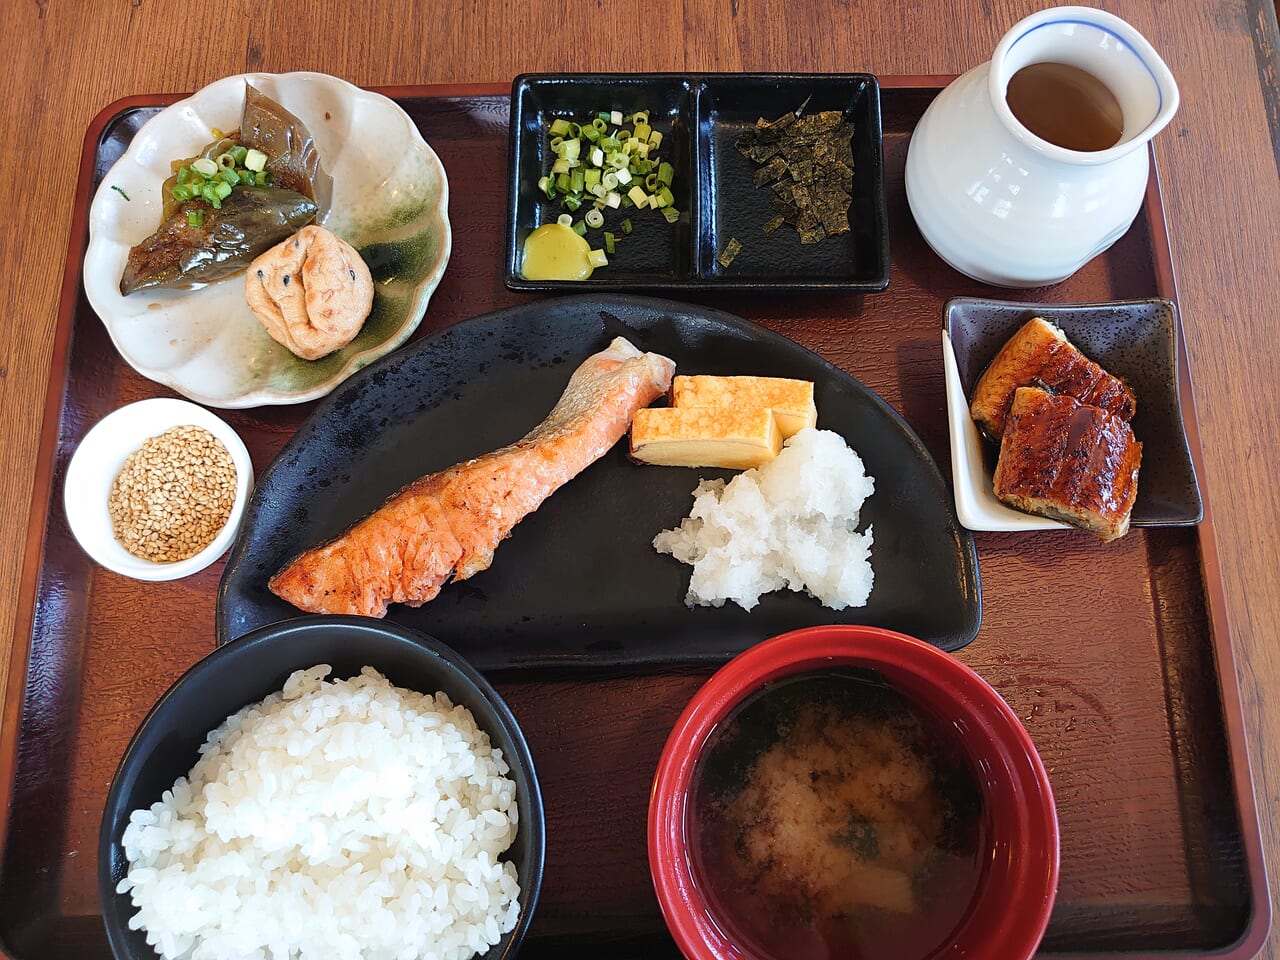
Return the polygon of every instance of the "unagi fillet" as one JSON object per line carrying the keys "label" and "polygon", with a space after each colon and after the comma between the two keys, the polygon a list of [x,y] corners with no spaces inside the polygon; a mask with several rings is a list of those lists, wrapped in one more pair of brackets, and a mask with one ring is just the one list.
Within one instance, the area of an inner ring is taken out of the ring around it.
{"label": "unagi fillet", "polygon": [[1038,384],[1051,392],[1073,397],[1083,403],[1102,408],[1126,421],[1132,418],[1136,410],[1136,400],[1132,391],[1123,381],[1104,370],[1078,350],[1058,327],[1040,318],[1031,318],[1003,347],[979,379],[970,408],[971,415],[985,435],[994,440],[1001,438],[1015,389]]}
{"label": "unagi fillet", "polygon": [[675,362],[658,354],[642,353],[624,338],[617,338],[604,350],[586,359],[573,373],[563,394],[546,419],[517,443],[415,481],[333,541],[302,553],[269,581],[271,591],[305,612],[383,616],[390,602],[417,606],[432,600],[449,579],[462,580],[488,568],[496,548],[518,522],[538,508],[548,496],[604,454],[625,434],[635,413],[668,391]]}
{"label": "unagi fillet", "polygon": [[1083,404],[1071,397],[1054,395],[1035,388],[1018,388],[1015,393],[1005,427],[994,477],[994,492],[999,499],[1020,510],[1056,518],[1089,530],[1106,542],[1126,534],[1135,498],[1143,445],[1136,440],[1128,422],[1096,406]]}

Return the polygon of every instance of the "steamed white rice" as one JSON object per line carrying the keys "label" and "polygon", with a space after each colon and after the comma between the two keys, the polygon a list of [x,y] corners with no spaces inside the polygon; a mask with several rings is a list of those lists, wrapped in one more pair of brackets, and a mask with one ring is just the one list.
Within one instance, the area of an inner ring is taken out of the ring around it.
{"label": "steamed white rice", "polygon": [[515,866],[499,858],[517,836],[516,788],[506,762],[465,707],[452,704],[444,694],[425,695],[395,687],[371,667],[349,680],[326,682],[328,664],[292,673],[281,692],[232,716],[208,736],[196,766],[148,809],[134,811],[122,839],[130,870],[117,891],[130,893],[138,912],[130,921],[165,958],[257,960],[295,958],[466,958],[485,950],[515,925],[520,911]]}
{"label": "steamed white rice", "polygon": [[727,484],[722,480],[702,480],[694,491],[694,504],[689,515],[677,529],[664,531],[652,541],[655,548],[693,566],[686,602],[692,605],[721,606],[727,599],[752,610],[762,594],[781,589],[804,591],[835,610],[866,605],[874,580],[870,559],[872,528],[858,534],[859,512],[875,486],[858,455],[835,432],[806,428],[789,438],[776,459],[733,477]]}

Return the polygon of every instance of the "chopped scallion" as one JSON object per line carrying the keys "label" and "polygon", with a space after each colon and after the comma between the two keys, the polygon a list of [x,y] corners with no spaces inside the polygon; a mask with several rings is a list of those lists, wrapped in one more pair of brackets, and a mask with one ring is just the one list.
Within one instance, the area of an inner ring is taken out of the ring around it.
{"label": "chopped scallion", "polygon": [[[548,130],[551,148],[550,173],[536,181],[540,192],[564,211],[555,221],[584,236],[589,229],[602,229],[609,210],[659,209],[668,223],[676,223],[681,216],[674,206],[674,164],[657,156],[664,136],[650,124],[650,112],[644,109],[624,116],[620,110],[600,111],[581,123],[563,116],[550,121]],[[624,217],[618,226],[605,233],[604,249],[591,252],[593,265],[604,266],[615,252],[619,237],[633,233],[630,217]],[[204,197],[203,181],[192,192],[195,197]]]}

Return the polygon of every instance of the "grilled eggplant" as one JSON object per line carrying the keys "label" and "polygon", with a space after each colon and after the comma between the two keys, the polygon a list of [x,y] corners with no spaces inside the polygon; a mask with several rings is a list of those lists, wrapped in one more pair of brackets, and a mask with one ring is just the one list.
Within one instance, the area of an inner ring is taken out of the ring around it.
{"label": "grilled eggplant", "polygon": [[[285,108],[247,83],[239,131],[208,144],[198,156],[173,163],[175,173],[163,186],[164,206],[158,231],[131,249],[119,287],[123,296],[142,289],[185,288],[212,282],[243,272],[254,259],[307,224],[325,217],[332,196],[332,179],[322,167],[315,142],[305,125]],[[199,198],[180,202],[172,194],[179,169],[202,157],[211,161],[238,145],[265,153],[270,186],[236,185],[217,208]]]}

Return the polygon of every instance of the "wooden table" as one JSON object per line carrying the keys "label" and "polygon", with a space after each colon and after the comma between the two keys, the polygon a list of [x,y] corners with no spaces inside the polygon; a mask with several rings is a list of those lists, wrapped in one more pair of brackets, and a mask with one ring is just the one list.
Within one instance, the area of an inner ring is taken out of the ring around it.
{"label": "wooden table", "polygon": [[[421,5],[404,3],[330,4],[306,0],[275,11],[258,3],[211,8],[154,0],[89,5],[36,0],[9,11],[9,55],[17,58],[0,111],[0,198],[13,223],[0,240],[0,284],[7,313],[0,355],[0,447],[0,644],[12,637],[23,564],[34,562],[26,536],[34,460],[47,386],[62,379],[49,363],[71,213],[71,195],[84,129],[104,104],[133,93],[193,90],[220,76],[251,70],[317,69],[365,85],[506,80],[518,72],[584,69],[869,71],[883,74],[956,73],[987,58],[1002,33],[1018,19],[1043,5],[1029,0],[969,2],[926,12],[923,5],[731,0],[670,4],[528,2]],[[1280,64],[1275,14],[1269,0],[1240,0],[1180,5],[1114,0],[1105,6],[1129,20],[1161,50],[1182,88],[1182,110],[1156,143],[1206,455],[1205,483],[1211,498],[1233,631],[1264,838],[1273,876],[1280,877],[1280,819],[1273,807],[1280,794],[1280,708],[1263,697],[1280,679],[1280,488],[1272,479],[1280,458],[1280,383],[1274,345],[1280,288]],[[1280,957],[1280,927],[1261,956]],[[4,709],[16,710],[18,691],[8,690]],[[1,679],[10,652],[1,649]]]}

